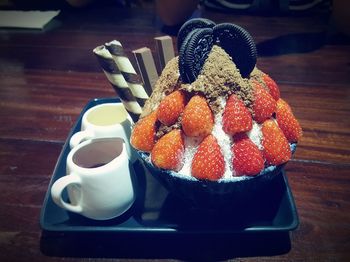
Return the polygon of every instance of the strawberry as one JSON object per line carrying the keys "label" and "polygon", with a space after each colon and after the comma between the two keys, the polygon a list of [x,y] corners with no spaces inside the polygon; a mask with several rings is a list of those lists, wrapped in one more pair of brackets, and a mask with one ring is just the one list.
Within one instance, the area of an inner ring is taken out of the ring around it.
{"label": "strawberry", "polygon": [[253,103],[254,119],[259,123],[261,123],[272,116],[276,109],[276,102],[266,89],[263,88],[257,81],[253,82],[254,90],[254,99]]}
{"label": "strawberry", "polygon": [[230,135],[233,135],[240,132],[244,132],[249,131],[252,127],[252,118],[250,113],[241,100],[237,96],[233,94],[228,98],[223,115],[223,128],[224,132]]}
{"label": "strawberry", "polygon": [[279,107],[277,106],[282,107],[289,111],[293,111],[292,110],[290,106],[285,100],[281,99],[280,98],[277,102],[276,113],[277,111],[277,107]]}
{"label": "strawberry", "polygon": [[214,124],[214,120],[213,115],[204,97],[198,95],[194,95],[190,100],[186,106],[183,112],[182,119],[182,128],[186,135],[190,137],[204,137],[210,134],[212,130]]}
{"label": "strawberry", "polygon": [[155,143],[156,124],[157,120],[157,114],[155,110],[154,112],[139,120],[135,125],[132,131],[130,141],[133,147],[137,149],[142,151],[149,152],[151,151]]}
{"label": "strawberry", "polygon": [[156,166],[160,168],[178,171],[182,168],[183,164],[184,144],[183,138],[181,130],[177,129],[173,129],[173,130],[161,137],[157,142],[153,148],[151,153],[151,157],[152,163]]}
{"label": "strawberry", "polygon": [[291,157],[291,152],[289,144],[281,129],[278,126],[273,120],[266,120],[262,125],[262,133],[263,137],[262,141],[263,149],[264,147],[263,153],[267,163],[274,165],[279,165],[288,161]]}
{"label": "strawberry", "polygon": [[246,176],[251,176],[259,174],[264,167],[264,160],[262,154],[256,145],[244,134],[241,134],[234,137],[234,143],[231,150],[233,155],[232,162],[233,167],[236,172],[237,176],[248,175]]}
{"label": "strawberry", "polygon": [[183,92],[181,91],[174,91],[174,92],[164,98],[161,102],[158,108],[157,115],[158,120],[165,125],[169,126],[175,123],[184,109],[185,105],[185,96]]}
{"label": "strawberry", "polygon": [[302,130],[300,125],[296,118],[294,116],[289,106],[283,99],[279,99],[277,102],[276,117],[277,122],[280,128],[289,142],[297,142],[300,138],[302,135]]}
{"label": "strawberry", "polygon": [[225,163],[223,155],[215,137],[212,135],[208,135],[200,144],[194,156],[192,163],[191,170],[192,176],[198,179],[205,179],[215,181],[219,179],[224,175],[225,171]]}
{"label": "strawberry", "polygon": [[266,74],[264,74],[262,78],[266,85],[269,90],[269,92],[273,98],[277,101],[280,97],[280,91],[278,86],[274,80],[268,75]]}

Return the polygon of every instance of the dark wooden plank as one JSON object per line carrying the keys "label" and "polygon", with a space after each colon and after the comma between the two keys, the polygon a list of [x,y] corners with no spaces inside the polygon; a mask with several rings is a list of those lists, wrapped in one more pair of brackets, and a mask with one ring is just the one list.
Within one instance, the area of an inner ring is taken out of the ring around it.
{"label": "dark wooden plank", "polygon": [[[20,219],[31,220],[32,225],[37,229],[40,210],[56,163],[63,144],[54,142],[42,142],[20,139],[14,139],[12,140],[0,138],[0,145],[1,150],[0,155],[0,190],[3,201],[0,205],[1,212],[0,221],[0,227],[7,226],[15,227],[24,226],[29,226],[28,222],[18,221],[15,223],[6,223]],[[13,228],[5,230],[15,230]]]}
{"label": "dark wooden plank", "polygon": [[300,226],[291,236],[293,247],[288,256],[291,260],[305,259],[305,254],[310,254],[309,261],[318,260],[327,260],[331,258],[339,261],[343,261],[350,256],[350,252],[348,248],[350,244],[349,233],[350,235],[350,192],[348,189],[350,183],[349,174],[350,165],[344,165],[309,163],[302,161],[293,161],[287,164],[286,170],[296,203],[300,220]]}
{"label": "dark wooden plank", "polygon": [[13,177],[15,180],[24,177],[31,178],[50,177],[58,157],[64,143],[48,142],[44,142],[21,139],[6,139],[0,138],[1,151],[0,156],[0,177]]}
{"label": "dark wooden plank", "polygon": [[[68,47],[62,46],[23,46],[16,48],[10,46],[4,47],[0,50],[0,54],[6,62],[9,72],[13,71],[17,72],[24,69],[51,70],[63,71],[68,70],[76,72],[99,72],[100,70],[95,58],[92,53],[93,48],[103,43],[116,39],[120,40],[124,44],[126,51],[135,67],[137,67],[132,55],[131,51],[145,46],[151,48],[154,54],[155,45],[153,39],[156,35],[149,35],[144,37],[146,41],[141,42],[135,36],[127,37],[119,35],[104,37],[100,37],[90,42],[86,41],[85,36],[76,39],[76,43],[71,45],[69,42],[65,43]],[[330,46],[324,46],[320,50],[307,52],[301,56],[297,52],[290,54],[268,57],[260,57],[257,66],[262,70],[270,74],[275,76],[276,80],[293,83],[315,84],[320,82],[332,88],[336,84],[348,85],[349,80],[350,70],[347,63],[350,59],[350,49],[348,46],[340,48],[336,51]],[[24,49],[18,54],[18,48]],[[84,43],[82,47],[78,47],[80,43]],[[64,59],[57,59],[57,57],[64,57]],[[300,42],[300,39],[295,40]],[[283,45],[278,48],[283,48]],[[20,64],[17,63],[20,59]]]}
{"label": "dark wooden plank", "polygon": [[329,87],[320,83],[318,86],[301,84],[292,84],[280,83],[281,95],[291,106],[295,115],[300,122],[303,129],[303,136],[299,144],[295,157],[299,159],[315,160],[336,163],[350,163],[350,140],[349,136],[350,124],[349,118],[350,112],[350,106],[348,102],[349,92],[349,88],[345,86]]}
{"label": "dark wooden plank", "polygon": [[[4,124],[0,126],[0,133],[2,137],[7,138],[29,139],[59,141],[65,141],[70,130],[76,121],[78,116],[88,101],[96,97],[114,97],[115,93],[109,85],[105,77],[102,72],[93,74],[89,73],[69,73],[61,74],[57,72],[34,71],[32,70],[20,78],[16,78],[13,74],[0,77],[4,83],[1,94],[1,108],[0,115]],[[25,93],[21,94],[22,89],[26,89]],[[10,94],[20,94],[19,96]]]}

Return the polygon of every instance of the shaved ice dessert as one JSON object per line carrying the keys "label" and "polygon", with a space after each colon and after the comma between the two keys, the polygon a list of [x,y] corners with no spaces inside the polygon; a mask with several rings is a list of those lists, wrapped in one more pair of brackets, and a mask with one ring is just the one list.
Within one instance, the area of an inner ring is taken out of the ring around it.
{"label": "shaved ice dessert", "polygon": [[217,24],[206,19],[194,19],[184,24],[179,33],[179,55],[168,62],[156,84],[152,94],[145,104],[140,120],[134,125],[130,143],[139,153],[145,164],[156,178],[171,191],[186,198],[205,198],[215,196],[219,199],[226,195],[253,190],[277,176],[284,165],[290,160],[302,133],[300,126],[287,102],[282,98],[277,84],[271,77],[256,67],[256,48],[251,36],[242,28],[233,24]]}

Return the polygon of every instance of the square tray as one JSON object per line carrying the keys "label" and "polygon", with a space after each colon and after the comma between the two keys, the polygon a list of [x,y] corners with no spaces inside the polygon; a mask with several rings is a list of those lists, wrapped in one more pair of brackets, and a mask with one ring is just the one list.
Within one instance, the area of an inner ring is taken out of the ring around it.
{"label": "square tray", "polygon": [[[175,235],[220,234],[240,234],[266,232],[285,232],[293,230],[298,226],[299,222],[296,208],[286,175],[284,173],[277,175],[269,187],[258,197],[253,201],[242,201],[222,210],[206,210],[193,207],[171,194],[150,175],[141,162],[137,161],[133,166],[138,180],[137,198],[133,206],[122,216],[106,221],[95,221],[62,209],[53,202],[50,193],[51,186],[56,180],[66,174],[66,158],[69,152],[69,139],[76,132],[80,130],[82,116],[86,110],[96,105],[104,103],[121,103],[117,98],[101,98],[91,100],[82,111],[77,121],[71,131],[63,148],[56,165],[45,197],[40,217],[40,224],[42,229],[47,232],[70,233],[111,233],[115,235],[138,234],[155,236],[161,234],[169,236]],[[67,201],[67,194],[62,197]]]}

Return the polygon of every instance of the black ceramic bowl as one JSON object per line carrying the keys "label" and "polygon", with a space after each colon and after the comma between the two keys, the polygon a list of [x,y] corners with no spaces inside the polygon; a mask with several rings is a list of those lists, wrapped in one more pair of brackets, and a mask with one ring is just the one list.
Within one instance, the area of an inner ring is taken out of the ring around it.
{"label": "black ceramic bowl", "polygon": [[[241,180],[233,179],[224,179],[217,181],[201,180],[188,176],[184,176],[176,172],[158,168],[151,163],[149,154],[144,152],[138,151],[140,157],[151,174],[170,192],[194,205],[210,207],[224,205],[235,200],[240,201],[253,198],[257,196],[259,192],[266,188],[275,177],[281,174],[284,165],[274,166],[268,166],[259,174],[255,176],[245,177]],[[294,153],[296,149],[296,144],[291,144],[292,153]]]}

